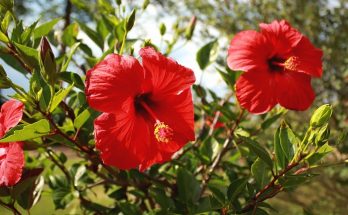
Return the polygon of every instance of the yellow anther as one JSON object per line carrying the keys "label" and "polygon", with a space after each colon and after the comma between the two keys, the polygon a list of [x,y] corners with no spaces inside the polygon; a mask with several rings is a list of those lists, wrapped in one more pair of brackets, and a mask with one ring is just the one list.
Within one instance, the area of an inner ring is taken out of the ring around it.
{"label": "yellow anther", "polygon": [[162,122],[159,121],[155,123],[154,128],[154,134],[158,142],[168,143],[169,142],[172,140],[174,134],[173,131],[169,126]]}

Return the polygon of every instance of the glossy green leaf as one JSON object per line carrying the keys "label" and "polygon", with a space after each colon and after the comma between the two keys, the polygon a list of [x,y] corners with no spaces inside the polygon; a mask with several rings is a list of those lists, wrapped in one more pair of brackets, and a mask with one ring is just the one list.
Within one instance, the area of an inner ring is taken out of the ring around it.
{"label": "glossy green leaf", "polygon": [[300,143],[291,129],[287,124],[283,123],[280,128],[279,132],[280,142],[281,149],[282,149],[287,161],[291,161],[294,155],[294,146],[298,145]]}
{"label": "glossy green leaf", "polygon": [[74,123],[75,128],[79,129],[80,128],[84,125],[91,116],[92,114],[93,116],[93,111],[90,109],[88,108],[81,113],[75,118]]}
{"label": "glossy green leaf", "polygon": [[36,49],[26,46],[16,43],[14,43],[19,52],[21,56],[24,60],[26,64],[28,64],[31,68],[35,68],[39,66],[38,53],[38,52]]}
{"label": "glossy green leaf", "polygon": [[2,32],[0,30],[0,40],[1,42],[8,43],[9,41],[8,37]]}
{"label": "glossy green leaf", "polygon": [[276,161],[277,165],[280,169],[284,169],[287,164],[286,161],[286,155],[285,155],[281,146],[280,139],[280,128],[278,128],[275,133],[274,136],[274,148]]}
{"label": "glossy green leaf", "polygon": [[44,136],[50,133],[50,126],[49,121],[45,119],[42,119],[32,124],[24,125],[22,124],[14,127],[8,132],[6,134],[1,140],[0,138],[0,143],[12,142],[29,140],[32,139]]}
{"label": "glossy green leaf", "polygon": [[10,24],[11,20],[11,16],[12,16],[10,11],[7,11],[2,21],[1,22],[1,31],[3,32],[7,32],[9,24]]}
{"label": "glossy green leaf", "polygon": [[218,55],[218,44],[217,40],[213,40],[205,45],[201,48],[199,49],[196,55],[196,60],[199,65],[200,69],[203,70],[211,63],[216,60],[216,59]]}
{"label": "glossy green leaf", "polygon": [[79,43],[75,43],[71,48],[68,54],[68,58],[67,59],[64,63],[64,64],[61,69],[62,72],[66,71],[73,56],[77,49],[81,43],[77,42]]}
{"label": "glossy green leaf", "polygon": [[63,72],[59,73],[60,78],[64,81],[70,84],[73,84],[74,82],[74,86],[82,90],[85,88],[84,83],[81,78],[77,73],[71,72]]}
{"label": "glossy green leaf", "polygon": [[79,27],[77,23],[73,23],[68,26],[68,28],[67,26],[63,32],[62,41],[65,45],[70,46],[74,45],[76,42],[76,38],[79,32]]}
{"label": "glossy green leaf", "polygon": [[84,31],[91,40],[102,49],[103,49],[104,45],[104,40],[99,36],[97,32],[93,30],[83,23],[82,22],[78,22],[79,25],[82,30],[83,31]]}
{"label": "glossy green leaf", "polygon": [[44,23],[39,26],[34,30],[33,34],[34,39],[36,39],[40,38],[49,34],[49,33],[53,28],[61,19],[62,18],[57,18],[50,21]]}
{"label": "glossy green leaf", "polygon": [[53,112],[56,108],[65,98],[69,93],[74,86],[74,84],[70,85],[69,87],[61,89],[57,92],[56,93],[53,98],[51,103],[49,111],[52,112]]}

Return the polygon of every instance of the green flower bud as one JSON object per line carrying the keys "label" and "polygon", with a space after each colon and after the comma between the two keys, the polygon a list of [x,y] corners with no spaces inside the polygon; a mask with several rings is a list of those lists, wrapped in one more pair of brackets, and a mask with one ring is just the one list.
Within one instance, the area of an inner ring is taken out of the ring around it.
{"label": "green flower bud", "polygon": [[332,106],[328,104],[325,104],[318,108],[313,114],[310,121],[310,126],[315,127],[320,127],[326,124],[329,120],[332,114],[333,110],[332,111]]}
{"label": "green flower bud", "polygon": [[126,23],[126,30],[127,32],[131,30],[134,25],[135,21],[136,10],[134,8],[130,16],[127,18]]}
{"label": "green flower bud", "polygon": [[196,24],[196,16],[192,16],[192,17],[189,24],[186,29],[185,34],[186,39],[189,40],[192,38],[193,34]]}
{"label": "green flower bud", "polygon": [[160,34],[163,36],[164,35],[166,31],[166,27],[164,23],[161,23],[160,26]]}
{"label": "green flower bud", "polygon": [[150,2],[150,0],[144,0],[142,7],[143,11],[144,10],[146,9]]}

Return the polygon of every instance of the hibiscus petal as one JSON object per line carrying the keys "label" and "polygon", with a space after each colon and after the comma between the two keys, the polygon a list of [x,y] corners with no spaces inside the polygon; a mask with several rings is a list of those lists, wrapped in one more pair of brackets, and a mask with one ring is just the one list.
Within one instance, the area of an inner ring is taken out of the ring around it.
{"label": "hibiscus petal", "polygon": [[[20,121],[22,119],[23,111],[24,106],[22,102],[12,99],[3,104],[1,108],[0,119],[0,123],[2,128],[0,132],[0,133],[5,133],[13,127],[17,125]],[[4,134],[0,135],[2,136]]]}
{"label": "hibiscus petal", "polygon": [[260,23],[259,26],[261,30],[261,32],[273,46],[273,55],[277,53],[278,57],[282,57],[281,54],[285,55],[294,47],[298,44],[303,36],[303,35],[290,25],[287,21],[283,20],[280,21],[276,20],[269,24],[264,23]]}
{"label": "hibiscus petal", "polygon": [[250,112],[256,114],[261,114],[267,112],[273,108],[276,104],[274,86],[275,84],[272,75],[269,71],[255,70],[247,73],[243,73],[237,81],[236,86],[236,96],[241,106],[245,108]]}
{"label": "hibiscus petal", "polygon": [[24,154],[22,148],[22,143],[18,142],[11,142],[13,143],[1,144],[0,147],[0,186],[12,186],[16,184],[20,179],[22,174],[22,170],[24,166]]}
{"label": "hibiscus petal", "polygon": [[94,123],[95,129],[95,134],[96,146],[101,152],[101,158],[105,164],[114,166],[123,169],[127,169],[136,168],[148,153],[151,149],[150,142],[150,131],[143,117],[135,114],[133,109],[128,112],[121,110],[114,114],[110,113],[104,113],[97,118]]}
{"label": "hibiscus petal", "polygon": [[311,43],[308,38],[304,37],[303,37],[296,47],[293,49],[293,53],[296,58],[297,56],[298,62],[298,66],[297,64],[296,69],[311,76],[320,77],[322,76],[322,58],[323,54],[322,50],[315,48]]}
{"label": "hibiscus petal", "polygon": [[104,112],[115,112],[128,97],[133,97],[140,92],[140,86],[144,79],[144,74],[143,69],[139,63],[134,57],[128,56],[122,56],[115,54],[110,54],[93,68],[87,72],[86,83],[86,94],[89,105],[95,109]]}
{"label": "hibiscus petal", "polygon": [[[141,162],[140,169],[142,171],[157,163],[162,163],[167,161],[171,159],[171,156],[189,142],[195,140],[194,129],[194,116],[192,98],[191,90],[187,89],[178,95],[173,95],[169,96],[162,100],[158,101],[152,101],[151,108],[155,113],[161,122],[162,122],[169,126],[173,131],[172,141],[166,142],[159,142],[154,136],[153,132],[151,134],[151,146],[152,150],[148,152],[147,157]],[[154,131],[154,123],[147,121],[149,122],[148,126],[152,132]]]}
{"label": "hibiscus petal", "polygon": [[282,106],[288,109],[297,110],[302,111],[308,109],[313,102],[315,98],[315,94],[311,86],[311,77],[307,74],[295,72],[284,72],[282,73],[276,73],[275,79],[276,85],[274,90],[276,93],[278,103]]}
{"label": "hibiscus petal", "polygon": [[258,32],[251,30],[246,30],[248,31],[243,31],[235,35],[231,41],[230,45],[228,49],[228,53],[227,62],[230,69],[234,70],[249,71],[253,69],[258,68],[263,70],[268,69],[267,60],[270,56],[271,52],[272,52],[271,47],[267,40]]}
{"label": "hibiscus petal", "polygon": [[[151,47],[145,47],[140,50],[140,54],[142,59],[143,66],[146,72],[146,78],[148,82],[150,82],[152,95],[159,98],[164,97],[168,95],[175,95],[184,90],[188,89],[195,81],[195,77],[193,71],[190,69],[180,65],[175,61],[169,58],[167,58],[160,53],[156,51]],[[146,91],[150,86],[143,86]]]}

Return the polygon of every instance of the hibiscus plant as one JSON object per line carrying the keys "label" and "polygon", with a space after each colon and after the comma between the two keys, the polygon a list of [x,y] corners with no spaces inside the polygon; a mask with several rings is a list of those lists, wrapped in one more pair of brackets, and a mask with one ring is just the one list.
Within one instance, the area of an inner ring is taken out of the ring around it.
{"label": "hibiscus plant", "polygon": [[[320,107],[314,107],[315,92],[310,79],[322,77],[322,50],[315,47],[307,37],[285,20],[276,20],[270,23],[259,23],[259,29],[243,31],[231,36],[231,43],[216,38],[195,52],[199,68],[204,72],[209,69],[219,74],[224,82],[225,90],[216,90],[206,87],[201,80],[209,78],[209,74],[201,75],[187,64],[183,64],[177,55],[172,55],[181,44],[189,44],[196,35],[195,28],[200,19],[194,16],[178,20],[171,29],[158,22],[160,36],[168,35],[163,43],[157,44],[143,35],[137,22],[149,5],[149,0],[136,5],[123,1],[98,1],[94,14],[86,9],[88,5],[78,1],[68,1],[67,8],[84,11],[88,16],[89,24],[70,16],[69,10],[65,17],[44,21],[38,20],[27,26],[16,15],[13,0],[0,0],[1,22],[0,34],[1,50],[0,89],[10,89],[3,99],[0,116],[0,207],[14,214],[28,213],[36,208],[37,214],[228,214],[266,214],[275,213],[270,200],[282,192],[290,192],[299,186],[315,179],[317,169],[324,163],[323,158],[336,148],[332,144],[338,137],[330,136],[329,120],[333,112],[332,105],[323,103]],[[53,202],[55,211],[43,212],[46,201]],[[25,76],[21,84],[10,73],[21,74]],[[290,121],[289,114],[299,116],[297,122]],[[302,111],[312,112],[311,117],[301,117]]]}

